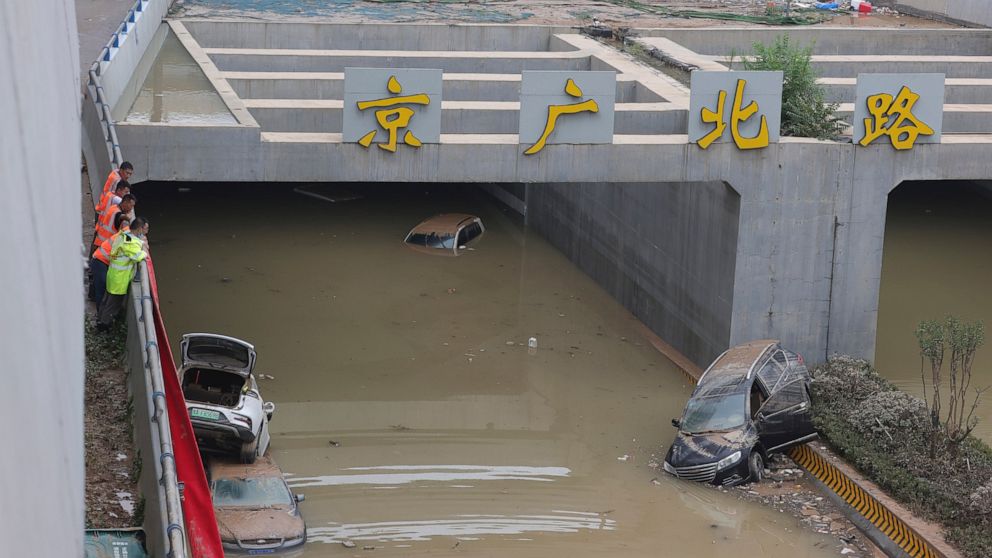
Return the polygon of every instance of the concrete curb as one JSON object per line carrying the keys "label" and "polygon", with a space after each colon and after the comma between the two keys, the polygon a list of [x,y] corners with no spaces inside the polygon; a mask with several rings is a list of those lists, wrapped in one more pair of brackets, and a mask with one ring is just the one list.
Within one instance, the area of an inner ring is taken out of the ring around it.
{"label": "concrete curb", "polygon": [[831,452],[807,444],[792,449],[788,455],[811,475],[816,484],[866,536],[890,557],[935,558],[960,558],[961,554],[948,545],[939,531],[931,524],[917,518],[908,510],[886,496],[879,487],[856,472],[853,468]]}
{"label": "concrete curb", "polygon": [[[907,509],[887,496],[882,489],[860,474],[849,464],[829,450],[818,448],[811,444],[804,444],[789,451],[788,455],[809,474],[814,483],[865,536],[888,556],[892,558],[962,558],[961,554],[946,542],[938,526],[918,518]],[[674,362],[691,383],[695,384],[704,371],[644,326],[641,333],[657,350]]]}

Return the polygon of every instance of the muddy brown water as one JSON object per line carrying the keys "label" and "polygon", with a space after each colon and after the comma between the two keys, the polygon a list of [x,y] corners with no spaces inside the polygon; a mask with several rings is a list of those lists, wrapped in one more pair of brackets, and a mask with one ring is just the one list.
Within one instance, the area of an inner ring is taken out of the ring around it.
{"label": "muddy brown water", "polygon": [[[984,189],[966,183],[944,182],[906,183],[890,194],[885,234],[877,336],[876,363],[879,372],[901,388],[922,396],[921,360],[914,330],[922,319],[941,319],[949,313],[967,321],[984,320],[987,329],[985,346],[978,351],[974,364],[972,387],[992,387],[992,329],[992,299],[987,290],[992,281],[992,186],[987,183]],[[992,444],[992,390],[985,393],[976,414],[981,419],[974,433]],[[946,395],[947,362],[944,367]]]}
{"label": "muddy brown water", "polygon": [[148,72],[137,95],[127,112],[122,105],[115,108],[115,118],[131,123],[193,123],[215,125],[234,125],[238,123],[209,80],[176,36],[169,31]]}
{"label": "muddy brown water", "polygon": [[[287,474],[291,488],[306,495],[302,508],[309,527],[308,557],[362,553],[362,547],[375,547],[375,555],[576,556],[819,557],[837,555],[837,540],[799,529],[795,518],[718,491],[673,479],[649,465],[655,452],[660,460],[674,433],[668,421],[679,414],[691,389],[682,374],[648,344],[627,312],[550,245],[507,217],[473,187],[360,186],[365,199],[331,204],[293,193],[290,186],[197,186],[179,193],[174,185],[149,185],[142,189],[140,210],[151,217],[151,241],[165,317],[174,348],[182,331],[222,332],[252,341],[259,352],[257,371],[275,377],[259,383],[264,396],[278,405],[272,425],[272,454]],[[456,211],[480,215],[489,230],[473,250],[457,258],[432,257],[407,249],[401,242],[408,230],[429,215]],[[528,338],[537,337],[537,351],[527,349]],[[350,552],[338,543],[356,542]]]}

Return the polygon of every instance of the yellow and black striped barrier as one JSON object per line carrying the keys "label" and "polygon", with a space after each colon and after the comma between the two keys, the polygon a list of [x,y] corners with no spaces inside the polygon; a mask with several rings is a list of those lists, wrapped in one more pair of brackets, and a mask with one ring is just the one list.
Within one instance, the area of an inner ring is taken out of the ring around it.
{"label": "yellow and black striped barrier", "polygon": [[943,554],[935,550],[928,542],[859,485],[853,481],[843,472],[806,444],[793,448],[789,453],[790,457],[824,485],[831,490],[912,558],[940,558]]}

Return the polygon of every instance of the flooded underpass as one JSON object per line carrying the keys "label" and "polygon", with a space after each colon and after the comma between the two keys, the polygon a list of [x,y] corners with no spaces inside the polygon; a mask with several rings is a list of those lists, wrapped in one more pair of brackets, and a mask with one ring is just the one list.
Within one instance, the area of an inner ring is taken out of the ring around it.
{"label": "flooded underpass", "polygon": [[[904,183],[889,194],[879,306],[876,364],[880,373],[901,388],[917,395],[923,395],[920,352],[914,332],[921,320],[928,319],[942,320],[948,314],[970,322],[982,319],[988,328],[992,325],[992,300],[987,291],[992,278],[992,261],[989,242],[992,237],[992,182],[921,181]],[[992,347],[987,332],[985,345],[978,350],[974,362],[972,388],[992,387]],[[987,442],[992,442],[992,391],[986,391],[975,414],[980,420],[974,433]],[[943,394],[948,394],[948,370],[945,362]],[[970,389],[967,403],[970,407],[974,394]]]}
{"label": "flooded underpass", "polygon": [[[206,331],[238,336],[256,344],[262,396],[276,403],[271,450],[294,491],[306,494],[302,509],[310,531],[305,556],[337,556],[373,547],[376,555],[557,556],[713,556],[810,557],[837,555],[835,539],[798,528],[797,519],[726,493],[673,479],[652,466],[675,434],[668,420],[678,415],[691,390],[683,374],[649,344],[639,323],[560,253],[501,209],[471,186],[352,185],[362,199],[332,203],[294,193],[291,185],[145,184],[139,191],[139,211],[151,218],[151,243],[164,316],[175,349],[183,332]],[[460,257],[435,257],[410,250],[401,242],[409,229],[427,217],[447,211],[480,215],[487,229],[483,238]],[[357,544],[351,551],[339,544],[346,540]]]}

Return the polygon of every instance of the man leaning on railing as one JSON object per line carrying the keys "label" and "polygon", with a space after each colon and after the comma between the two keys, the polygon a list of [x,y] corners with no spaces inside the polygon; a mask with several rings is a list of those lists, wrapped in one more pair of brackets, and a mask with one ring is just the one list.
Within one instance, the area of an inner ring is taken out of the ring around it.
{"label": "man leaning on railing", "polygon": [[144,260],[147,254],[143,237],[147,230],[147,223],[140,230],[132,229],[121,234],[115,243],[110,254],[110,263],[106,279],[106,291],[98,311],[97,327],[98,331],[107,331],[116,317],[124,306],[128,289],[136,271],[136,264]]}

